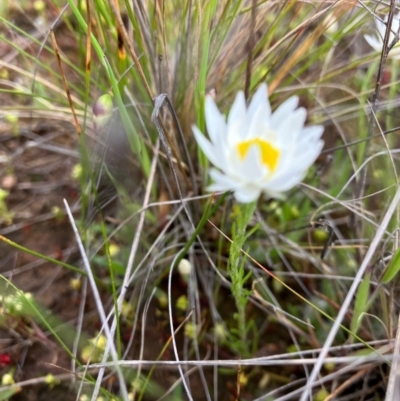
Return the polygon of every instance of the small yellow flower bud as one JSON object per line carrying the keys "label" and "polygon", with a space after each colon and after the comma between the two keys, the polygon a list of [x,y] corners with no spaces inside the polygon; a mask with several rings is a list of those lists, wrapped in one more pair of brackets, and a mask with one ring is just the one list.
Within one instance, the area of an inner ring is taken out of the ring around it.
{"label": "small yellow flower bud", "polygon": [[45,378],[45,382],[49,385],[50,388],[52,388],[57,385],[60,384],[60,379],[57,378],[53,375],[49,373]]}
{"label": "small yellow flower bud", "polygon": [[18,116],[13,114],[7,114],[6,116],[5,114],[4,120],[13,125],[17,123],[18,121]]}
{"label": "small yellow flower bud", "polygon": [[185,311],[187,309],[188,303],[187,297],[184,295],[183,295],[179,297],[176,302],[176,307],[181,310]]}
{"label": "small yellow flower bud", "polygon": [[35,0],[33,3],[33,7],[37,12],[41,12],[45,10],[46,6],[46,3],[42,0]]}
{"label": "small yellow flower bud", "polygon": [[76,180],[79,180],[82,176],[82,165],[79,163],[73,167],[71,174],[71,177]]}
{"label": "small yellow flower bud", "polygon": [[184,332],[187,337],[193,339],[197,336],[197,325],[196,325],[191,322],[187,322],[185,325]]}
{"label": "small yellow flower bud", "polygon": [[239,375],[239,382],[241,386],[242,387],[246,386],[248,383],[248,378],[246,374],[242,372]]}
{"label": "small yellow flower bud", "polygon": [[79,291],[81,288],[82,283],[80,278],[75,278],[77,279],[70,279],[69,286],[70,284],[70,288],[76,291]]}
{"label": "small yellow flower bud", "polygon": [[114,256],[118,254],[120,250],[120,247],[117,245],[112,243],[112,244],[109,245],[109,250],[110,256]]}
{"label": "small yellow flower bud", "polygon": [[14,384],[15,384],[13,377],[14,376],[10,373],[9,373],[2,375],[2,381],[1,381],[3,386],[8,386]]}

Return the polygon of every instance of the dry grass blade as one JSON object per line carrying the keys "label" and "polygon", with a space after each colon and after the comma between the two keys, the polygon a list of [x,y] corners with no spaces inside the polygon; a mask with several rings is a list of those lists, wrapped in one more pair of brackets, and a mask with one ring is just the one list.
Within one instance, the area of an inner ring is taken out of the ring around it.
{"label": "dry grass blade", "polygon": [[318,359],[308,380],[305,389],[302,394],[300,400],[302,401],[306,401],[309,396],[313,385],[318,375],[335,337],[344,317],[347,312],[354,295],[371,261],[391,219],[400,201],[400,189],[399,187],[372,241],[370,246],[350,288],[339,312],[325,342],[322,350],[319,355]]}
{"label": "dry grass blade", "polygon": [[152,102],[153,100],[153,96],[152,91],[148,83],[144,73],[139,59],[137,55],[131,40],[129,38],[128,34],[126,30],[120,14],[118,4],[117,6],[118,0],[110,0],[110,4],[116,20],[119,34],[120,34],[122,39],[127,47],[136,67],[141,78],[142,82],[149,97]]}
{"label": "dry grass blade", "polygon": [[[81,254],[84,263],[85,269],[89,279],[95,299],[99,315],[101,318],[102,324],[107,337],[107,347],[110,349],[112,358],[115,364],[118,360],[118,356],[114,344],[114,333],[111,332],[100,296],[92,271],[91,267],[82,242],[68,203],[64,200],[65,205],[70,222],[73,228],[74,232]],[[119,367],[116,366],[117,372],[119,378],[120,390],[124,399],[128,399],[128,394],[124,378]],[[92,400],[96,400],[99,389],[95,387],[100,385],[98,380],[93,391]],[[105,358],[107,359],[108,354]]]}
{"label": "dry grass blade", "polygon": [[67,80],[63,69],[60,55],[56,39],[54,33],[53,29],[51,29],[50,32],[52,40],[53,45],[57,59],[64,86],[65,90],[74,120],[76,130],[78,135],[81,135],[81,128],[76,115],[75,110],[72,99]]}
{"label": "dry grass blade", "polygon": [[385,401],[398,401],[400,398],[400,317],[399,317],[397,326],[395,344],[393,354],[393,360],[390,371],[389,381],[387,389]]}
{"label": "dry grass blade", "polygon": [[[245,88],[244,90],[246,101],[249,97],[250,86],[252,73],[253,54],[255,43],[255,31],[254,33],[256,22],[256,12],[257,2],[256,0],[252,0],[251,17],[249,22],[250,24],[249,28],[248,49],[248,57],[246,69],[246,73]],[[239,395],[236,397],[239,398]]]}
{"label": "dry grass blade", "polygon": [[86,0],[87,16],[88,14],[87,28],[86,49],[86,59],[85,68],[87,76],[90,76],[91,66],[91,49],[92,51],[91,42],[92,27],[91,14],[91,4],[90,0]]}

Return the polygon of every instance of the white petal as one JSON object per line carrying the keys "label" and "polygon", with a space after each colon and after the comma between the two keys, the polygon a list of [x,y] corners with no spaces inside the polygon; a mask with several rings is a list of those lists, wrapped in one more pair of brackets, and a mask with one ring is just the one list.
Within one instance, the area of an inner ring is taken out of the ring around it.
{"label": "white petal", "polygon": [[306,118],[306,110],[303,108],[299,108],[291,114],[281,121],[281,123],[275,127],[271,127],[275,132],[280,143],[282,147],[287,146],[290,141],[293,141],[294,136],[297,136],[297,133],[303,129]]}
{"label": "white petal", "polygon": [[392,30],[396,33],[399,28],[400,24],[399,13],[397,13],[394,17],[392,23]]}
{"label": "white petal", "polygon": [[289,173],[285,176],[283,176],[281,180],[269,183],[269,184],[264,186],[266,187],[263,189],[267,191],[270,190],[277,192],[284,192],[289,190],[302,181],[306,173],[306,171],[301,171],[303,172],[297,172],[294,174],[289,174]]}
{"label": "white petal", "polygon": [[311,127],[306,127],[299,132],[296,136],[295,141],[296,139],[296,148],[300,149],[304,148],[308,148],[309,146],[313,146],[314,144],[318,142],[323,133],[324,127],[322,126],[309,126]]}
{"label": "white petal", "polygon": [[211,162],[213,165],[222,169],[221,163],[220,163],[223,159],[223,157],[217,153],[215,147],[208,141],[197,127],[193,125],[192,128],[195,137],[198,144],[199,145],[206,156]]}
{"label": "white petal", "polygon": [[265,118],[265,119],[269,119],[271,112],[271,108],[268,97],[268,90],[267,85],[264,83],[260,85],[253,97],[247,110],[248,120],[249,124],[253,117],[254,114],[260,106],[264,107],[265,113],[266,113]]}
{"label": "white petal", "polygon": [[296,154],[297,147],[296,147],[295,143],[290,143],[290,144],[281,150],[281,152],[276,169],[272,174],[270,178],[270,180],[274,177],[279,176],[285,173],[288,169],[292,169],[292,168]]}
{"label": "white petal", "polygon": [[283,193],[275,191],[269,189],[267,190],[263,190],[263,191],[269,198],[273,198],[278,199],[285,200],[285,195]]}
{"label": "white petal", "polygon": [[375,21],[378,33],[378,40],[379,38],[382,43],[386,32],[387,26],[386,24],[388,20],[388,16],[386,16],[384,20],[385,23],[381,22],[381,20],[377,19],[375,19]]}
{"label": "white petal", "polygon": [[219,111],[211,96],[206,96],[206,105],[205,109],[207,129],[214,149],[214,153],[217,157],[217,164],[213,163],[217,166],[224,166],[226,163],[226,157],[228,138],[227,125],[225,121],[225,118]]}
{"label": "white petal", "polygon": [[[383,40],[387,29],[387,25],[385,24],[388,20],[388,16],[384,18],[385,23],[381,22],[379,19],[375,19],[376,29],[377,32],[375,36],[369,35],[364,35],[364,37],[369,44],[374,50],[378,52],[382,51],[383,44]],[[389,37],[389,43],[391,43],[399,29],[400,21],[398,17],[399,13],[393,18],[392,22],[391,31]],[[389,55],[395,58],[399,58],[399,54],[393,50]]]}
{"label": "white petal", "polygon": [[272,189],[279,192],[286,191],[290,189],[298,183],[302,181],[307,172],[309,168],[315,161],[319,155],[323,144],[322,140],[317,149],[306,154],[300,156],[302,157],[293,159],[293,165],[287,166],[286,170],[282,170],[272,179],[264,185],[264,188],[269,190]]}
{"label": "white petal", "polygon": [[219,142],[221,137],[224,137],[226,133],[226,124],[224,116],[220,113],[214,101],[211,96],[206,96],[205,107],[205,114],[207,129],[209,135],[211,140],[214,144]]}
{"label": "white petal", "polygon": [[251,146],[248,151],[244,159],[242,160],[239,159],[239,163],[236,166],[237,171],[236,174],[248,182],[255,182],[262,179],[266,173],[265,167],[261,163],[261,159],[259,149],[257,146]]}
{"label": "white petal", "polygon": [[292,188],[295,185],[302,180],[308,170],[298,166],[295,159],[292,159],[292,163],[288,164],[285,169],[281,169],[269,180],[263,183],[262,187],[264,191],[270,192],[273,191],[278,192],[282,192]]}
{"label": "white petal", "polygon": [[299,169],[308,169],[315,161],[321,152],[321,151],[323,147],[324,143],[321,139],[317,144],[313,145],[313,147],[310,146],[307,151],[301,152],[300,151],[295,159],[295,162],[297,165]]}
{"label": "white petal", "polygon": [[283,144],[281,150],[281,156],[279,160],[277,168],[270,179],[262,184],[263,190],[270,194],[276,196],[277,193],[289,190],[302,180],[306,173],[309,167],[313,164],[320,153],[324,142],[320,140],[323,130],[323,126],[312,126],[303,129],[294,134],[294,138]]}
{"label": "white petal", "polygon": [[229,113],[228,120],[228,139],[231,146],[243,140],[245,135],[247,131],[247,122],[246,117],[247,113],[245,100],[244,93],[240,90],[237,95]]}
{"label": "white petal", "polygon": [[[252,114],[252,120],[247,122],[249,123],[248,127],[248,131],[244,139],[253,139],[259,137],[263,137],[266,139],[265,137],[268,133],[268,118],[265,117],[268,115],[268,111],[265,105],[260,105],[258,109]],[[271,139],[275,139],[275,137]]]}
{"label": "white petal", "polygon": [[244,120],[246,116],[246,104],[244,95],[243,91],[239,91],[237,94],[228,116],[228,126],[232,123],[237,120]]}
{"label": "white petal", "polygon": [[277,170],[274,176],[279,178],[288,171],[303,171],[308,169],[315,161],[321,152],[324,144],[323,140],[318,140],[318,141],[301,146],[295,148],[291,155],[283,154],[282,157],[282,163]]}
{"label": "white petal", "polygon": [[365,34],[364,37],[365,39],[372,48],[377,52],[381,51],[382,50],[383,42],[375,36]]}
{"label": "white petal", "polygon": [[[389,39],[389,45],[395,38],[395,34],[399,33],[400,23],[400,18],[399,20],[400,13],[397,13],[394,17],[392,21],[391,32]],[[389,52],[389,57],[393,57],[395,59],[400,59],[400,52],[399,43],[397,43],[393,49]],[[388,17],[384,20],[387,21]]]}
{"label": "white petal", "polygon": [[210,171],[210,175],[214,183],[210,185],[207,189],[209,191],[220,191],[233,190],[237,189],[240,185],[237,180],[235,180],[215,169],[211,169]]}
{"label": "white petal", "polygon": [[302,180],[310,166],[315,162],[321,151],[323,146],[323,141],[319,140],[318,143],[312,145],[306,148],[296,149],[296,153],[289,157],[285,153],[282,158],[285,159],[271,179],[263,185],[263,190],[274,190],[279,192],[288,190]]}
{"label": "white petal", "polygon": [[247,185],[239,189],[235,190],[234,195],[237,200],[242,203],[249,203],[255,201],[259,197],[261,193],[261,189],[259,187],[251,185]]}
{"label": "white petal", "polygon": [[321,137],[323,132],[323,127],[321,126],[311,126],[302,129],[295,135],[296,147],[299,148],[306,148],[310,145],[317,143]]}
{"label": "white petal", "polygon": [[283,102],[274,112],[271,117],[269,125],[272,130],[274,130],[282,121],[284,119],[294,111],[298,104],[299,98],[296,96],[292,96]]}
{"label": "white petal", "polygon": [[313,125],[315,126],[310,126],[303,128],[302,133],[303,136],[306,137],[315,139],[319,139],[322,135],[324,130],[324,126],[320,125]]}

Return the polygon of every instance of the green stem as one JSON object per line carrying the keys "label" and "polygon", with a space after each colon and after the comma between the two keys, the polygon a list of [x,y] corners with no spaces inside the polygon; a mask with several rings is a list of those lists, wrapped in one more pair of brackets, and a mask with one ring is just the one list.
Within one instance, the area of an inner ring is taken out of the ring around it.
{"label": "green stem", "polygon": [[241,346],[240,351],[245,354],[249,353],[247,342],[246,309],[248,300],[248,293],[245,289],[245,284],[252,273],[246,273],[244,266],[245,262],[245,258],[242,254],[243,246],[247,238],[252,234],[253,230],[246,234],[247,228],[254,213],[256,206],[256,202],[251,203],[241,204],[237,206],[235,220],[232,227],[232,242],[230,248],[230,253],[228,263],[228,272],[230,276],[232,284],[232,292],[238,312],[236,316],[238,324],[238,334]]}

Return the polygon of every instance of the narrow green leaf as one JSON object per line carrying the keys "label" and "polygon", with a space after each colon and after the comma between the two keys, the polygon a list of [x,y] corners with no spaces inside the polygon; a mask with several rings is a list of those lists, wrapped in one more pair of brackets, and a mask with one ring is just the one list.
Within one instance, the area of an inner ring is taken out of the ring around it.
{"label": "narrow green leaf", "polygon": [[[369,293],[370,282],[371,274],[367,273],[358,288],[355,301],[353,317],[351,322],[350,329],[353,334],[357,333],[361,323],[362,319],[362,314],[366,312],[368,308],[367,304]],[[353,339],[355,337],[350,337]]]}
{"label": "narrow green leaf", "polygon": [[400,269],[400,249],[399,247],[394,255],[391,260],[381,280],[381,284],[386,284],[390,282],[396,275]]}
{"label": "narrow green leaf", "polygon": [[34,251],[16,243],[1,235],[0,236],[0,241],[2,241],[15,248],[21,251],[31,255],[55,264],[66,268],[77,273],[87,276],[87,273],[83,270],[69,264],[53,258],[47,256]]}
{"label": "narrow green leaf", "polygon": [[12,397],[14,395],[21,391],[21,387],[17,386],[6,389],[0,389],[0,401],[5,401]]}

